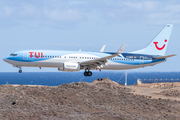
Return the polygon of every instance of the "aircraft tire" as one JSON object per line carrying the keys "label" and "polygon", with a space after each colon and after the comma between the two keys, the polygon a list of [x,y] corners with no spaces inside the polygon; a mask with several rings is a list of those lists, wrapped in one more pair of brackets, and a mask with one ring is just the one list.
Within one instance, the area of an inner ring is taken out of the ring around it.
{"label": "aircraft tire", "polygon": [[84,72],[84,76],[88,76],[88,72]]}
{"label": "aircraft tire", "polygon": [[19,70],[19,73],[22,73],[22,70]]}
{"label": "aircraft tire", "polygon": [[92,76],[92,72],[90,70],[88,73],[88,76]]}

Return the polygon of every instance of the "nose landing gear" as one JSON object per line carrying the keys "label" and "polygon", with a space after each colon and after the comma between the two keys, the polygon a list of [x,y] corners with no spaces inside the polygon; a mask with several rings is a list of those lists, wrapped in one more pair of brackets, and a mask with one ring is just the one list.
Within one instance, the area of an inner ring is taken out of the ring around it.
{"label": "nose landing gear", "polygon": [[19,73],[22,73],[22,70],[20,68]]}
{"label": "nose landing gear", "polygon": [[87,69],[89,68],[85,69],[84,76],[92,76],[92,72],[88,70],[90,69]]}
{"label": "nose landing gear", "polygon": [[19,68],[19,73],[22,73],[21,66],[13,65],[13,67],[15,67]]}

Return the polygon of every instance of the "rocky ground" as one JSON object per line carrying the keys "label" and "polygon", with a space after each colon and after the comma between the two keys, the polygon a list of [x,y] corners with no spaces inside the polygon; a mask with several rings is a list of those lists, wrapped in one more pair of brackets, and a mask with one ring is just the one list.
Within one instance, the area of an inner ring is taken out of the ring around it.
{"label": "rocky ground", "polygon": [[176,97],[180,98],[180,89],[173,89],[169,90],[165,90],[157,94],[162,95],[173,97]]}
{"label": "rocky ground", "polygon": [[[158,98],[156,99],[152,99],[151,95],[147,95],[135,94],[136,90],[129,87],[125,87],[118,84],[108,79],[104,79],[106,80],[95,81],[92,83],[87,83],[81,82],[77,83],[65,84],[55,87],[45,86],[36,86],[14,85],[0,85],[0,119],[5,119],[22,120],[26,119],[37,120],[71,120],[71,119],[76,120],[131,120],[180,120],[180,101],[176,100]],[[135,89],[138,89],[137,85]]]}

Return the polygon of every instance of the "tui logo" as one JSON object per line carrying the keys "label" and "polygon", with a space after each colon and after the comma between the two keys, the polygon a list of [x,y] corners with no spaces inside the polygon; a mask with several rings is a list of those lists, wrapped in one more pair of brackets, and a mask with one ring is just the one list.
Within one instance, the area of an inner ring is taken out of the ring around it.
{"label": "tui logo", "polygon": [[[41,58],[39,57],[43,58],[43,52],[29,52],[30,54],[31,59],[33,55],[33,53],[36,58]],[[38,54],[37,55],[37,53],[38,53]]]}
{"label": "tui logo", "polygon": [[[158,42],[154,42],[155,46],[158,50],[163,50],[165,46],[165,43],[162,47],[158,47],[157,43],[158,45]],[[165,42],[167,42],[166,38],[164,41]]]}

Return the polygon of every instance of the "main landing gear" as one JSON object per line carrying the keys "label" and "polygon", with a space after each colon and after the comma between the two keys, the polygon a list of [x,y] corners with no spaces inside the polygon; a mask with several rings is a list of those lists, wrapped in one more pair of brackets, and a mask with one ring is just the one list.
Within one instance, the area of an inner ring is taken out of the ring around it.
{"label": "main landing gear", "polygon": [[88,70],[90,69],[85,69],[84,76],[92,76],[92,72],[90,71]]}

